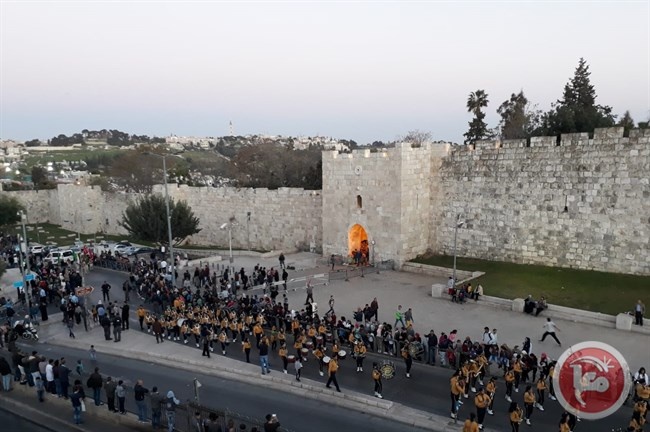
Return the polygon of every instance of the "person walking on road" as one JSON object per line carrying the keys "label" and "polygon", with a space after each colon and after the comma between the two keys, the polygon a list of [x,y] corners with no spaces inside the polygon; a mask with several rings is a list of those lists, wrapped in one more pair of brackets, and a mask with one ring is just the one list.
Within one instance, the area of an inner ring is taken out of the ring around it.
{"label": "person walking on road", "polygon": [[331,388],[331,385],[333,382],[336,388],[337,392],[341,392],[339,385],[337,381],[336,374],[339,367],[338,362],[334,355],[330,360],[328,367],[329,378],[326,384],[326,388]]}
{"label": "person walking on road", "polygon": [[550,317],[549,317],[544,325],[544,329],[545,331],[541,339],[540,338],[540,342],[544,341],[546,337],[550,335],[558,344],[560,346],[561,346],[561,342],[559,340],[556,335],[556,330],[560,331],[556,324],[552,321]]}
{"label": "person walking on road", "polygon": [[147,416],[147,405],[145,400],[145,396],[149,393],[149,390],[143,386],[143,380],[139,379],[134,387],[134,396],[136,404],[138,411],[138,421],[141,423],[148,423]]}
{"label": "person walking on road", "polygon": [[395,313],[395,323],[393,327],[397,329],[397,324],[400,323],[402,324],[402,327],[406,327],[405,323],[404,322],[404,314],[402,310],[402,306],[398,305],[397,311]]}
{"label": "person walking on road", "polygon": [[464,423],[462,432],[478,432],[481,428],[479,424],[476,420],[476,416],[474,413],[470,413],[470,416]]}
{"label": "person walking on road", "polygon": [[155,318],[155,320],[152,326],[154,334],[156,338],[156,344],[164,342],[163,331],[162,323],[160,322],[158,318]]}
{"label": "person walking on road", "polygon": [[331,295],[329,301],[328,300],[329,309],[326,315],[334,314],[334,308],[335,302],[334,297],[335,296]]}
{"label": "person walking on road", "polygon": [[374,395],[378,398],[383,399],[382,393],[383,389],[382,380],[382,375],[377,362],[373,362],[372,378],[374,383]]}
{"label": "person walking on road", "polygon": [[486,394],[483,388],[479,388],[477,394],[474,399],[475,406],[477,411],[478,428],[482,430],[483,428],[483,424],[487,411],[488,407],[490,403],[490,396]]}
{"label": "person walking on road", "polygon": [[310,281],[307,282],[306,291],[307,295],[306,299],[305,304],[306,305],[310,304],[314,302],[313,293],[313,288]]}
{"label": "person walking on road", "polygon": [[374,319],[375,321],[379,321],[378,318],[378,309],[379,307],[378,302],[376,297],[374,297],[373,300],[370,305],[371,314],[370,316],[370,320]]}

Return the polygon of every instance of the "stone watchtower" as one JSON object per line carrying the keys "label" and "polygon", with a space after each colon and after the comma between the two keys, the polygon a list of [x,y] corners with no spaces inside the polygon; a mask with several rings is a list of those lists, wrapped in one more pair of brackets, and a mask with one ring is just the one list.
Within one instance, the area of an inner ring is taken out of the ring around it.
{"label": "stone watchtower", "polygon": [[419,147],[413,147],[408,143],[399,143],[396,147],[374,151],[367,149],[344,153],[333,151],[323,152],[323,188],[322,193],[323,253],[326,257],[335,254],[351,257],[354,250],[363,250],[371,263],[392,259],[398,266],[424,252],[435,242],[432,236],[435,232],[430,226],[438,217],[440,207],[438,173],[443,157],[447,155],[449,144],[438,144],[426,143]]}

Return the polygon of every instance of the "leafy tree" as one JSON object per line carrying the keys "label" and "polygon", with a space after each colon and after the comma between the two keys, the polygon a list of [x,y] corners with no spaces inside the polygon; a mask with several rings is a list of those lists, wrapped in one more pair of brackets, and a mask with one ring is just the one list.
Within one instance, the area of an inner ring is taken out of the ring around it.
{"label": "leafy tree", "polygon": [[28,141],[27,141],[24,143],[26,147],[36,147],[41,145],[42,144],[40,140],[38,139],[33,139]]}
{"label": "leafy tree", "polygon": [[469,130],[464,134],[465,138],[464,144],[471,144],[478,140],[484,139],[490,137],[487,124],[484,120],[485,114],[481,109],[487,106],[489,102],[487,93],[483,90],[480,89],[469,94],[466,106],[469,112],[474,114],[474,118],[469,122]]}
{"label": "leafy tree", "polygon": [[51,189],[56,187],[55,183],[51,181],[48,176],[47,171],[45,168],[36,165],[32,167],[31,172],[32,181],[36,189]]}
{"label": "leafy tree", "polygon": [[590,81],[589,67],[584,59],[580,58],[578,66],[575,71],[573,76],[565,86],[562,100],[557,101],[543,117],[542,132],[548,135],[557,135],[562,133],[591,132],[596,128],[613,126],[616,118],[612,113],[612,107],[597,105],[596,101],[597,95],[594,87]]}
{"label": "leafy tree", "polygon": [[529,103],[522,89],[518,94],[512,94],[509,100],[504,101],[499,107],[497,111],[501,118],[498,128],[498,133],[502,139],[519,139],[531,137],[539,127],[541,112]]}
{"label": "leafy tree", "polygon": [[624,127],[624,136],[629,136],[629,132],[630,130],[635,128],[635,123],[628,109],[623,115],[619,121],[618,120],[617,126],[620,126]]}
{"label": "leafy tree", "polygon": [[[163,183],[162,162],[159,157],[154,156],[151,148],[142,145],[137,151],[125,152],[116,157],[108,172],[115,182],[118,185],[130,191],[141,193],[147,193],[151,192],[153,185]],[[167,157],[166,162],[167,163],[168,175],[173,171],[178,162],[177,158],[171,157]]]}
{"label": "leafy tree", "polygon": [[[131,236],[137,239],[154,242],[161,244],[167,244],[168,240],[167,219],[165,200],[164,196],[157,194],[153,194],[144,197],[135,202],[128,205],[119,224],[127,230]],[[184,200],[177,203],[170,199],[169,203],[171,218],[171,225],[174,243],[177,244],[189,236],[200,232],[199,225],[199,220]]]}
{"label": "leafy tree", "polygon": [[21,221],[20,217],[19,212],[24,209],[23,205],[20,203],[16,197],[6,195],[5,193],[0,196],[0,227],[3,226],[15,224]]}

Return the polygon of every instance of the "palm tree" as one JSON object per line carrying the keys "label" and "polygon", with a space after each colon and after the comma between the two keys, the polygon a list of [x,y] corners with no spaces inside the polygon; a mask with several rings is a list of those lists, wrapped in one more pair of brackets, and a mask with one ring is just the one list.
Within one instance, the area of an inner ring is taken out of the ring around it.
{"label": "palm tree", "polygon": [[478,118],[482,108],[487,106],[489,102],[487,93],[483,90],[479,89],[474,92],[471,92],[468,98],[467,103],[468,112],[473,113]]}

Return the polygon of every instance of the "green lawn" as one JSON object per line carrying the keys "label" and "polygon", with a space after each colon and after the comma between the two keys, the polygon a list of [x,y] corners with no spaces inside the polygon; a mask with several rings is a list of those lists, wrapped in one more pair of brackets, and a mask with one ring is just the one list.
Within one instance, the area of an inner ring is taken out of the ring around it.
{"label": "green lawn", "polygon": [[[643,300],[646,304],[650,303],[650,277],[591,271],[518,264],[465,258],[457,258],[457,268],[462,270],[486,272],[484,276],[478,279],[484,288],[485,294],[509,299],[524,298],[531,293],[536,299],[545,295],[549,303],[614,315],[626,311],[632,310],[638,299]],[[417,257],[413,262],[453,268],[453,257],[449,256]]]}

